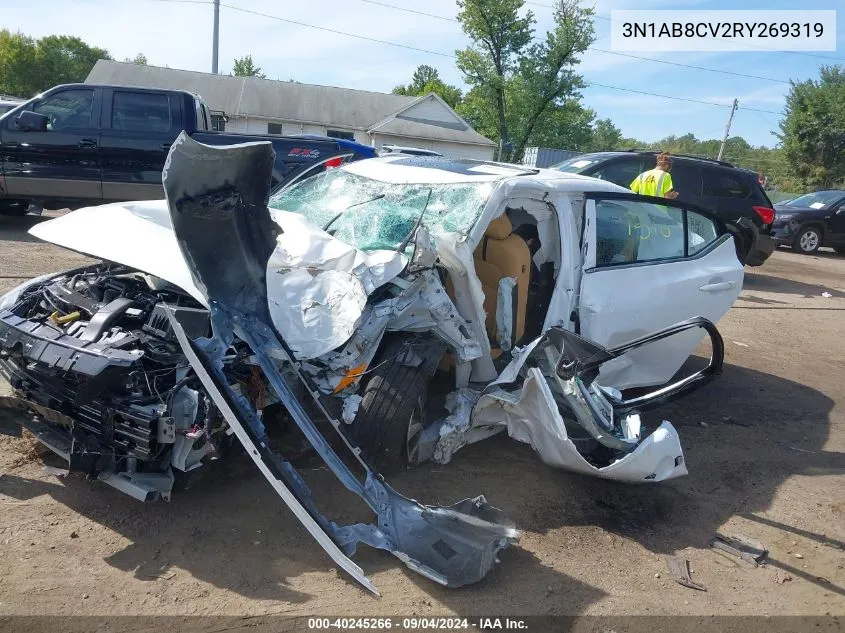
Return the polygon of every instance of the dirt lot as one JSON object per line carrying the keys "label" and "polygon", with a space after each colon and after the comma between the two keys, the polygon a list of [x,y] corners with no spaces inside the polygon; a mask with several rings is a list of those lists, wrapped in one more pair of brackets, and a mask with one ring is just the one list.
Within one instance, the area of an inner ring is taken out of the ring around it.
{"label": "dirt lot", "polygon": [[[481,493],[515,519],[524,534],[519,544],[503,552],[500,564],[481,584],[448,591],[410,572],[391,556],[362,547],[355,557],[384,595],[374,599],[339,572],[248,463],[236,463],[212,473],[203,487],[175,496],[172,504],[144,505],[107,487],[73,476],[61,478],[45,473],[42,463],[61,465],[23,439],[0,438],[0,614],[368,614],[700,614],[845,614],[845,259],[824,251],[812,258],[780,250],[761,268],[748,270],[743,295],[719,326],[726,340],[727,362],[722,378],[661,412],[682,434],[690,475],[664,484],[628,486],[595,480],[546,468],[527,447],[501,437],[462,450],[448,467],[424,466],[392,479],[397,490],[425,502],[445,504]],[[32,276],[77,264],[82,257],[38,242],[24,233],[38,218],[0,219],[0,291]],[[772,551],[767,565],[756,569],[709,549],[710,540],[718,530],[743,533],[764,543]],[[305,475],[325,505],[333,504],[337,520],[360,516],[360,505],[339,492],[330,474],[316,464]],[[706,593],[685,588],[671,581],[663,556],[676,553],[690,560],[694,579],[707,587]]]}

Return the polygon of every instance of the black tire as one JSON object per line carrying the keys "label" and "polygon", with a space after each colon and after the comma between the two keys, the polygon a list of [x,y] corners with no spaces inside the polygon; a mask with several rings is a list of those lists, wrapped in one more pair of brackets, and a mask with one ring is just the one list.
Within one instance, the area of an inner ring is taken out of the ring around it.
{"label": "black tire", "polygon": [[812,226],[803,226],[798,231],[792,243],[792,249],[803,254],[815,254],[822,245],[822,234],[819,228]]}
{"label": "black tire", "polygon": [[29,206],[29,202],[20,201],[14,200],[16,201],[0,201],[0,215],[3,215],[17,217],[23,216],[27,214]]}
{"label": "black tire", "polygon": [[409,465],[409,453],[414,440],[422,428],[425,417],[425,408],[430,376],[420,368],[401,365],[395,361],[388,361],[373,373],[365,387],[362,401],[349,431],[353,441],[361,450],[363,459],[376,471],[386,475],[397,472]]}

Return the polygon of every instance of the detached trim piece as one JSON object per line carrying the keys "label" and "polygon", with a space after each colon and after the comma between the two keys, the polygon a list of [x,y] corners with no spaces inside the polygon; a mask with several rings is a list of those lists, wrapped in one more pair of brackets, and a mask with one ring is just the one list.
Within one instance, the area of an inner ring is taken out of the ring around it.
{"label": "detached trim piece", "polygon": [[714,323],[703,317],[693,317],[621,346],[608,350],[579,336],[565,330],[560,330],[565,342],[563,351],[557,365],[556,372],[559,377],[567,380],[577,374],[583,378],[585,384],[589,385],[596,378],[601,365],[632,350],[694,328],[704,329],[710,337],[712,348],[712,354],[707,366],[687,377],[641,396],[626,400],[619,399],[607,391],[602,392],[611,404],[615,414],[622,415],[635,411],[640,412],[655,408],[669,401],[685,395],[710,381],[721,373],[724,360],[724,342]]}

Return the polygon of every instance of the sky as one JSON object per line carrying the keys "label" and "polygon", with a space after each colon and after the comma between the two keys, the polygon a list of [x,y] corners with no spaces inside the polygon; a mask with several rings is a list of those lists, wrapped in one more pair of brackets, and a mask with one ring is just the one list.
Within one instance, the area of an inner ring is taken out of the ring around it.
{"label": "sky", "polygon": [[[387,92],[398,84],[407,83],[418,64],[434,65],[446,82],[465,87],[452,55],[469,43],[454,18],[458,10],[454,0],[228,0],[221,0],[219,72],[230,73],[234,58],[250,54],[268,78]],[[769,78],[773,81],[679,67],[592,50],[586,51],[577,70],[593,85],[583,91],[583,104],[610,119],[627,135],[650,143],[670,135],[694,134],[701,139],[722,137],[734,97],[740,102],[730,131],[756,145],[774,146],[789,80],[816,78],[820,64],[845,64],[845,10],[837,22],[837,52],[781,53],[751,49],[727,53],[636,53],[643,57]],[[75,35],[92,45],[106,48],[116,60],[144,53],[151,65],[210,72],[213,10],[209,0],[0,0],[0,27],[38,37],[53,34]],[[594,49],[610,50],[610,10],[619,9],[758,9],[762,20],[769,9],[836,9],[840,0],[587,0],[596,9]],[[552,0],[536,0],[525,3],[537,19],[536,31],[542,35],[552,24]],[[709,102],[718,105],[700,104],[629,92],[620,88]],[[411,48],[379,43],[318,29],[314,26],[389,42]],[[382,6],[378,2],[442,17],[430,17]]]}

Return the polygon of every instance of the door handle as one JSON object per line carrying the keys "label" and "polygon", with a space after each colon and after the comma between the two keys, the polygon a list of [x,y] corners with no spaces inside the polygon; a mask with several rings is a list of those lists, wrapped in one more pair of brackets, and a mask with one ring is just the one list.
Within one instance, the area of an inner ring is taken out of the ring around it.
{"label": "door handle", "polygon": [[717,292],[729,290],[735,287],[735,282],[731,281],[725,281],[727,282],[722,282],[706,284],[700,287],[699,290],[705,292]]}
{"label": "door handle", "polygon": [[97,141],[94,139],[89,139],[83,138],[78,142],[78,147],[85,149],[92,149],[97,147]]}
{"label": "door handle", "polygon": [[169,151],[171,147],[171,143],[162,143],[160,147],[161,149],[165,151]]}

